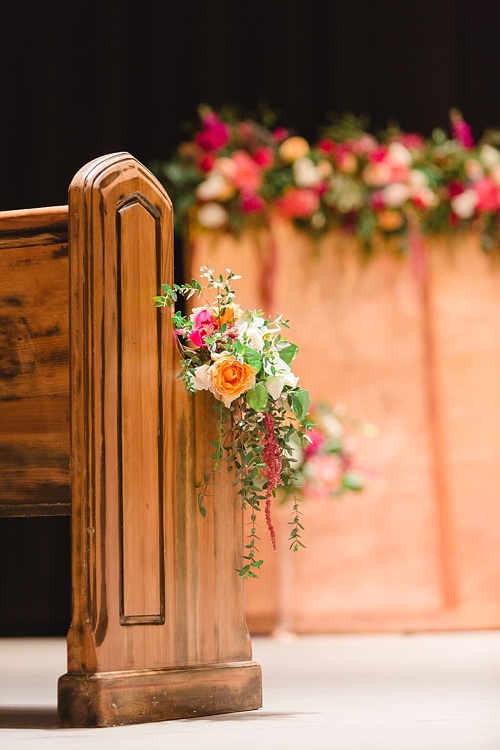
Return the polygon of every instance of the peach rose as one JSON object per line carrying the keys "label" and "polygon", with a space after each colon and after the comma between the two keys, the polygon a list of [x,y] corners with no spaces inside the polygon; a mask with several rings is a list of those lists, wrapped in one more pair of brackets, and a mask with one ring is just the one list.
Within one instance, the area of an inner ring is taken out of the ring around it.
{"label": "peach rose", "polygon": [[208,372],[211,385],[210,389],[218,399],[223,402],[226,407],[230,407],[232,402],[255,385],[256,369],[245,363],[240,362],[231,355],[224,355],[214,361],[210,367]]}
{"label": "peach rose", "polygon": [[284,161],[291,163],[301,157],[305,156],[309,153],[310,149],[309,143],[303,137],[297,136],[289,138],[282,143],[279,149],[280,155]]}

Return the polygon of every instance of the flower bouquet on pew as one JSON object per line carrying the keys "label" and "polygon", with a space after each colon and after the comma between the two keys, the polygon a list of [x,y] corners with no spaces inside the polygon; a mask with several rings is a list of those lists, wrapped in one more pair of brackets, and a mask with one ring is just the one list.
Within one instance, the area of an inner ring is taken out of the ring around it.
{"label": "flower bouquet on pew", "polygon": [[302,446],[297,444],[295,448],[293,470],[293,491],[303,500],[321,500],[338,498],[348,492],[359,492],[365,488],[365,475],[355,464],[355,443],[349,432],[350,427],[367,436],[375,436],[376,428],[368,422],[349,416],[342,405],[333,406],[325,401],[320,401],[311,408],[310,416],[313,426],[308,436],[308,443]]}
{"label": "flower bouquet on pew", "polygon": [[[207,390],[213,394],[218,418],[218,436],[214,444],[214,472],[223,461],[234,475],[243,509],[250,508],[250,525],[243,567],[237,571],[243,578],[255,577],[263,561],[257,558],[257,532],[258,512],[263,510],[273,546],[277,545],[271,514],[271,505],[278,486],[284,486],[293,504],[289,547],[295,551],[304,546],[301,538],[303,529],[298,499],[293,492],[294,479],[293,458],[295,444],[304,447],[308,444],[307,432],[313,426],[308,418],[310,401],[308,392],[298,386],[298,378],[292,372],[291,364],[299,348],[282,336],[282,329],[289,326],[280,315],[273,320],[265,318],[260,311],[242,310],[234,301],[235,293],[230,284],[239,278],[228,268],[226,278],[205,266],[201,270],[201,278],[206,280],[205,288],[195,279],[189,284],[162,287],[163,295],[154,298],[157,306],[167,306],[173,309],[173,322],[183,354],[180,376],[184,381],[186,389],[192,392]],[[174,308],[179,296],[202,298],[204,303],[186,316]],[[205,476],[197,498],[201,514],[206,515],[204,500],[210,485],[212,471]]]}

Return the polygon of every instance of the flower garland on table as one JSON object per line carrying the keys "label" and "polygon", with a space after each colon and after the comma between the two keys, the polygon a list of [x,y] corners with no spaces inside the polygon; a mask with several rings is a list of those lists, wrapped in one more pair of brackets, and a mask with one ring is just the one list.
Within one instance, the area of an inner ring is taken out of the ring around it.
{"label": "flower garland on table", "polygon": [[353,442],[347,435],[346,427],[348,422],[354,426],[356,430],[368,436],[374,436],[377,430],[373,425],[357,419],[349,418],[341,406],[332,407],[328,402],[320,401],[311,409],[310,418],[313,424],[312,431],[308,434],[309,442],[303,447],[296,445],[294,469],[294,483],[296,491],[303,500],[312,499],[312,500],[337,498],[350,491],[359,492],[365,488],[365,477],[362,471],[356,467],[353,454]]}
{"label": "flower garland on table", "polygon": [[292,221],[299,229],[317,238],[333,228],[341,228],[356,235],[366,250],[372,248],[377,238],[398,237],[400,250],[408,249],[415,226],[424,234],[461,229],[473,229],[481,232],[483,248],[491,249],[498,243],[500,208],[500,154],[485,135],[479,144],[475,144],[469,127],[457,110],[450,112],[451,137],[437,128],[429,139],[391,127],[378,138],[366,131],[366,122],[351,115],[321,129],[322,137],[314,144],[282,127],[274,127],[272,115],[267,111],[261,119],[239,117],[227,107],[218,114],[206,105],[200,108],[200,123],[191,141],[181,144],[173,158],[152,166],[173,198],[178,224],[184,231],[227,232],[237,235],[244,229],[269,226],[272,217],[279,216]]}
{"label": "flower garland on table", "polygon": [[[275,320],[265,319],[259,311],[242,310],[235,302],[231,283],[239,277],[228,269],[226,278],[214,275],[215,269],[201,267],[201,275],[207,282],[205,289],[196,280],[184,285],[163,285],[163,294],[155,298],[156,305],[174,308],[179,295],[189,299],[195,296],[204,297],[205,304],[192,310],[188,317],[174,310],[173,322],[183,353],[180,375],[188,391],[208,390],[213,394],[218,417],[219,431],[214,454],[214,470],[218,469],[222,461],[227,462],[229,471],[234,471],[243,509],[251,508],[249,537],[243,567],[237,571],[245,578],[257,577],[255,572],[264,561],[257,559],[257,513],[264,508],[267,526],[275,548],[276,544],[270,505],[279,485],[283,485],[293,502],[290,538],[290,548],[295,551],[304,546],[300,536],[303,529],[297,497],[293,495],[292,439],[303,447],[308,443],[306,433],[312,426],[307,417],[310,401],[308,392],[298,386],[298,378],[292,373],[291,364],[298,351],[297,346],[283,337],[281,331],[288,324],[279,315]],[[205,516],[204,499],[212,478],[210,471],[205,477],[198,498],[199,511]],[[215,297],[213,302],[207,298],[210,294]]]}

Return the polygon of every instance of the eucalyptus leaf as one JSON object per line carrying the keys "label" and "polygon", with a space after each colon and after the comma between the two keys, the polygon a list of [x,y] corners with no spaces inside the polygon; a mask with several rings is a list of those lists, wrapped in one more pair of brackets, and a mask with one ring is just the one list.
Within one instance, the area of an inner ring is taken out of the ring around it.
{"label": "eucalyptus leaf", "polygon": [[261,383],[257,383],[254,387],[247,392],[246,396],[246,400],[249,406],[253,409],[258,412],[262,411],[266,407],[268,399],[268,393],[266,387]]}

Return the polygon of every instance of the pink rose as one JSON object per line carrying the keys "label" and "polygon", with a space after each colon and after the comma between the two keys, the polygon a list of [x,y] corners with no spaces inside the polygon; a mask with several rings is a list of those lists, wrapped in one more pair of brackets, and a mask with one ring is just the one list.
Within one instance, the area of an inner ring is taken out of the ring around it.
{"label": "pink rose", "polygon": [[424,148],[425,142],[421,135],[414,133],[406,133],[396,136],[395,141],[402,144],[406,148],[409,150],[421,150]]}
{"label": "pink rose", "polygon": [[379,163],[385,160],[388,154],[388,148],[385,146],[378,146],[371,151],[369,155],[370,160],[373,162]]}
{"label": "pink rose", "polygon": [[241,207],[243,212],[248,213],[252,213],[262,211],[265,205],[264,200],[258,195],[254,193],[242,192],[241,199]]}
{"label": "pink rose", "polygon": [[280,210],[287,218],[302,218],[306,219],[311,217],[319,208],[320,200],[317,191],[310,189],[291,188],[277,202]]}
{"label": "pink rose", "polygon": [[274,162],[274,158],[273,153],[270,147],[266,146],[258,147],[253,156],[255,162],[261,167],[270,167]]}
{"label": "pink rose", "polygon": [[205,151],[213,151],[219,149],[226,144],[230,137],[230,131],[227,125],[220,120],[215,113],[207,113],[202,119],[205,129],[196,134],[195,139],[196,143]]}
{"label": "pink rose", "polygon": [[235,151],[232,157],[234,171],[231,177],[233,184],[242,191],[255,192],[260,188],[262,181],[262,174],[261,169],[257,163],[244,151]]}
{"label": "pink rose", "polygon": [[486,177],[476,182],[474,188],[476,194],[478,198],[477,206],[476,207],[479,212],[497,211],[500,206],[498,186],[490,178]]}

